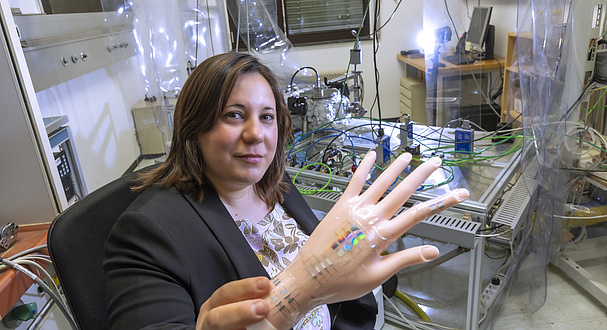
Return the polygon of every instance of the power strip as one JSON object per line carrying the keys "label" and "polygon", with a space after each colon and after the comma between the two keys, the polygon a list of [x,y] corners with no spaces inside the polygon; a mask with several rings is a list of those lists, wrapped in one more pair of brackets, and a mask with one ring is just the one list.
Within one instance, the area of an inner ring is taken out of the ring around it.
{"label": "power strip", "polygon": [[485,302],[485,306],[488,311],[489,308],[495,300],[499,293],[504,282],[497,277],[493,277],[490,282],[481,295],[481,299]]}

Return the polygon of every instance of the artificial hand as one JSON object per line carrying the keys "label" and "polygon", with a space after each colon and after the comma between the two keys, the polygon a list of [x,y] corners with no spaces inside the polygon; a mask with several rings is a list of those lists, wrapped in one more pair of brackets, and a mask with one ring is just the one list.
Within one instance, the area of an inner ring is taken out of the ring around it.
{"label": "artificial hand", "polygon": [[408,153],[401,155],[390,166],[364,193],[360,194],[375,160],[376,152],[369,152],[360,164],[343,195],[316,228],[291,264],[271,280],[272,291],[265,299],[271,309],[266,319],[250,329],[265,328],[287,329],[293,326],[306,312],[319,305],[354,299],[362,296],[381,284],[402,268],[434,259],[439,255],[438,248],[429,245],[410,248],[385,256],[380,255],[393,241],[419,222],[433,214],[464,201],[470,195],[466,189],[457,189],[432,200],[417,204],[397,216],[392,217],[417,189],[441,164],[440,158],[432,158],[418,167],[380,201],[380,199],[410,162],[412,158]]}

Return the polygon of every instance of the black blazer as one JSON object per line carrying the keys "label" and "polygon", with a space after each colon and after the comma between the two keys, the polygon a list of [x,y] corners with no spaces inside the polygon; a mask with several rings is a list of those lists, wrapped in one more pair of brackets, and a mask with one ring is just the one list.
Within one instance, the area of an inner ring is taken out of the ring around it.
{"label": "black blazer", "polygon": [[[143,192],[118,219],[106,243],[104,269],[106,276],[106,299],[108,303],[108,323],[111,329],[194,329],[200,306],[223,284],[238,279],[268,275],[220,200],[216,193],[208,193],[203,204],[173,187],[169,189],[151,188]],[[369,294],[357,300],[329,305],[334,329],[373,329],[378,307],[373,296]],[[296,220],[303,232],[309,235],[319,222],[299,192],[292,185],[282,204],[285,210]]]}

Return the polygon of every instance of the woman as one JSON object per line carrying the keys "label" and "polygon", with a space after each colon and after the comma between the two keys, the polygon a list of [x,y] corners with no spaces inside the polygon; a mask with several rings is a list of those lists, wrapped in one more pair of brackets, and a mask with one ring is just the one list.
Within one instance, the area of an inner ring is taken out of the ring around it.
{"label": "woman", "polygon": [[[349,189],[327,216],[313,236],[308,237],[319,223],[301,196],[284,177],[284,143],[291,133],[290,117],[277,80],[268,68],[248,54],[228,53],[209,58],[197,67],[184,85],[176,105],[172,146],[165,163],[141,177],[136,189],[144,191],[117,222],[106,245],[105,271],[109,326],[116,329],[166,328],[175,329],[238,329],[255,324],[283,329],[291,327],[340,328],[373,328],[377,311],[373,296],[366,294],[403,266],[434,258],[439,254],[436,248],[425,247],[380,262],[378,250],[386,247],[394,238],[424,217],[427,207],[418,207],[422,212],[411,212],[405,221],[388,223],[395,205],[401,205],[414,190],[402,188],[403,197],[375,204],[383,192],[410,160],[410,156],[403,156],[362,197],[358,195],[374,160],[373,152],[362,161]],[[325,255],[317,248],[335,239],[336,228],[345,224],[349,228],[356,228],[362,243],[350,253],[337,257]],[[321,284],[316,275],[303,271],[316,254],[325,258],[321,265],[330,268],[331,277],[326,270]],[[441,161],[427,162],[407,184],[417,188]],[[463,200],[462,194],[442,199],[441,204],[447,207]],[[285,306],[277,305],[277,290],[293,294],[285,297]]]}

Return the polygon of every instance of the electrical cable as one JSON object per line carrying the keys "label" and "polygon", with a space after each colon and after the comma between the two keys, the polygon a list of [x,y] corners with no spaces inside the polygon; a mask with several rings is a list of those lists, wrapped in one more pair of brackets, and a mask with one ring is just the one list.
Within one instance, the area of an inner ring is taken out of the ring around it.
{"label": "electrical cable", "polygon": [[318,81],[319,77],[319,75],[317,70],[314,68],[310,66],[305,66],[301,67],[295,71],[291,78],[288,88],[292,91],[294,90],[293,83],[295,76],[301,71],[305,69],[309,69],[313,71],[316,75]]}
{"label": "electrical cable", "polygon": [[[360,41],[360,34],[364,25],[365,20],[366,20],[371,0],[368,0],[363,17],[359,26],[358,30],[355,35],[354,49],[358,46]],[[341,91],[342,99],[345,92],[348,77],[348,72],[350,72],[350,68],[352,60],[352,56],[350,56],[347,67],[343,86]],[[362,91],[360,98],[361,105],[362,107],[362,101],[364,97],[364,81],[361,75],[357,72],[354,73],[357,75],[362,85],[361,86],[360,91]],[[338,120],[338,116],[343,102],[340,102],[336,111],[334,120],[332,121]]]}
{"label": "electrical cable", "polygon": [[377,101],[378,115],[379,120],[378,127],[379,125],[378,137],[383,137],[383,131],[381,125],[382,119],[381,106],[381,102],[379,90],[379,86],[380,76],[379,71],[377,67],[377,56],[378,48],[377,44],[378,40],[377,31],[377,26],[379,18],[380,0],[375,0],[374,13],[375,11],[374,20],[373,47],[373,59],[375,83],[375,87],[376,95],[375,97]]}
{"label": "electrical cable", "polygon": [[[200,1],[198,0],[196,2],[196,8],[195,17],[196,15],[195,22],[196,26],[195,51],[194,58],[195,56],[194,67],[197,67],[198,53],[199,33],[199,19],[200,9],[199,11]],[[208,8],[208,1],[207,3],[207,10]]]}
{"label": "electrical cable", "polygon": [[[434,188],[452,181],[454,177],[453,170],[451,166],[479,161],[486,161],[502,157],[512,153],[520,149],[521,139],[508,151],[497,155],[480,157],[480,155],[487,150],[505,142],[511,137],[503,136],[499,136],[500,141],[491,144],[482,149],[478,152],[475,152],[468,157],[453,160],[445,159],[441,168],[445,171],[449,173],[449,177],[442,182],[430,185],[422,185],[416,190],[426,190]],[[368,125],[373,126],[373,122],[351,127],[343,131],[335,130],[346,135],[349,139],[358,138],[372,142],[376,144],[380,144],[379,142],[346,133],[354,129]],[[340,163],[339,168],[343,170],[344,166],[344,160],[350,156],[355,163],[357,156],[354,153],[343,156],[338,160]],[[333,137],[333,139],[324,150],[325,154],[331,147],[337,137],[342,135],[340,134],[323,137],[312,143],[316,143],[322,139]],[[318,155],[324,165],[325,161],[322,159],[323,151],[320,151],[311,157],[306,156],[306,163]],[[490,140],[492,133],[476,139],[474,141]],[[302,137],[298,137],[298,141],[290,147],[293,148],[298,144],[304,141],[307,136]],[[427,146],[429,150],[437,150],[453,146],[447,146],[436,148],[431,148]],[[504,129],[503,132],[513,132],[521,129]],[[371,178],[373,178],[377,168],[384,170],[376,164]],[[395,128],[399,126],[391,123],[385,122]],[[393,152],[391,157],[396,157]],[[431,127],[427,128],[436,131]],[[332,129],[322,129],[325,130],[334,130]],[[415,133],[417,136],[422,134]],[[422,144],[421,140],[416,139]],[[373,182],[367,182],[369,185]],[[429,139],[427,136],[423,138]],[[308,152],[312,149],[308,148]],[[333,122],[338,122],[338,119]],[[395,133],[393,129],[392,134]]]}
{"label": "electrical cable", "polygon": [[16,270],[21,272],[27,276],[35,282],[44,289],[47,294],[55,301],[62,312],[70,324],[73,329],[77,330],[79,329],[63,300],[52,291],[49,286],[44,283],[40,278],[26,268],[12,261],[5,258],[0,257],[0,262]]}
{"label": "electrical cable", "polygon": [[60,295],[60,292],[58,288],[52,279],[51,275],[40,265],[37,263],[33,261],[21,258],[14,261],[13,262],[20,265],[27,265],[35,268],[41,273],[44,275],[44,278],[48,279],[50,283],[49,287],[58,295]]}
{"label": "electrical cable", "polygon": [[323,163],[311,163],[313,164],[308,164],[302,167],[296,174],[293,178],[292,180],[293,184],[296,184],[296,179],[297,177],[305,168],[316,165],[320,165],[325,166],[328,170],[329,174],[329,178],[326,183],[322,188],[318,189],[305,190],[303,189],[297,189],[303,194],[314,194],[321,191],[333,191],[324,189],[330,184],[332,177],[332,172],[329,166]]}
{"label": "electrical cable", "polygon": [[[474,74],[470,63],[467,59],[466,63],[471,73],[471,75],[481,95],[485,101],[496,115],[501,118],[501,114],[493,107],[492,103],[484,92]],[[444,0],[445,8],[447,12],[448,16],[450,20],[456,36],[460,36],[457,30],[457,28],[451,15],[448,7],[447,0]]]}
{"label": "electrical cable", "polygon": [[396,290],[394,296],[401,300],[402,301],[413,310],[414,313],[423,320],[428,322],[432,322],[431,321],[427,314],[420,308],[418,304],[413,301],[410,297],[403,292],[398,290]]}
{"label": "electrical cable", "polygon": [[[212,54],[215,55],[214,44],[213,39],[213,35],[212,31],[214,30],[211,25],[211,16],[210,11],[209,2],[210,1],[206,0],[207,14],[207,18],[209,26],[209,35],[211,47]],[[197,58],[198,53],[196,49],[196,62],[198,57]],[[197,41],[197,48],[198,46],[198,39]]]}
{"label": "electrical cable", "polygon": [[489,238],[502,236],[512,231],[510,230],[495,234],[475,234],[475,237],[478,238]]}
{"label": "electrical cable", "polygon": [[451,22],[454,32],[456,36],[459,36],[459,34],[455,23],[450,13],[450,11],[448,5],[447,0],[444,0],[444,3],[447,14]]}
{"label": "electrical cable", "polygon": [[585,94],[592,88],[596,85],[596,83],[593,78],[593,80],[588,85],[581,93],[577,99],[574,102],[567,110],[565,114],[565,118],[568,118],[570,114],[573,110],[581,101]]}
{"label": "electrical cable", "polygon": [[392,12],[388,19],[376,30],[379,31],[388,24],[388,23],[393,17],[402,2],[402,0],[399,0],[399,1]]}
{"label": "electrical cable", "polygon": [[563,219],[582,219],[580,220],[589,219],[587,220],[596,219],[603,219],[607,217],[607,215],[588,216],[567,216],[557,215],[553,215],[553,217]]}
{"label": "electrical cable", "polygon": [[387,296],[388,295],[383,294],[385,300],[387,300],[392,306],[403,320],[404,320],[408,323],[411,328],[415,330],[419,330],[409,319],[404,316],[400,310]]}
{"label": "electrical cable", "polygon": [[241,7],[242,6],[238,5],[238,11],[237,18],[238,22],[236,23],[237,27],[237,31],[235,47],[235,51],[238,52],[239,50],[240,32],[240,27],[241,11]]}
{"label": "electrical cable", "polygon": [[[366,126],[371,126],[371,130],[373,129],[373,125],[374,125],[372,121],[375,118],[370,117],[369,118],[371,121],[371,123],[366,123],[350,127],[344,131],[346,133],[352,130]],[[327,148],[333,144],[337,138],[337,137],[330,141],[330,142],[327,147]],[[396,128],[396,125],[392,125],[393,128]],[[392,134],[394,131],[393,129],[393,131]],[[388,124],[387,122],[386,124]],[[354,153],[354,150],[353,151]]]}
{"label": "electrical cable", "polygon": [[[295,141],[291,146],[287,155],[287,159],[289,159],[292,151],[296,144],[305,138],[314,133],[322,131],[336,131],[341,133],[344,134],[344,131],[336,129],[330,128],[322,128],[310,132],[300,137],[295,139]],[[354,154],[355,152],[354,145],[352,140],[350,139],[351,144],[353,152]],[[348,137],[347,133],[345,137]]]}
{"label": "electrical cable", "polygon": [[12,256],[7,258],[7,259],[11,260],[33,253],[47,248],[47,244],[42,244],[42,245],[31,248],[23,251],[19,253],[17,253]]}
{"label": "electrical cable", "polygon": [[478,229],[477,232],[486,231],[492,231],[501,227],[506,226],[503,224],[498,224],[498,225],[493,227],[482,229]]}

